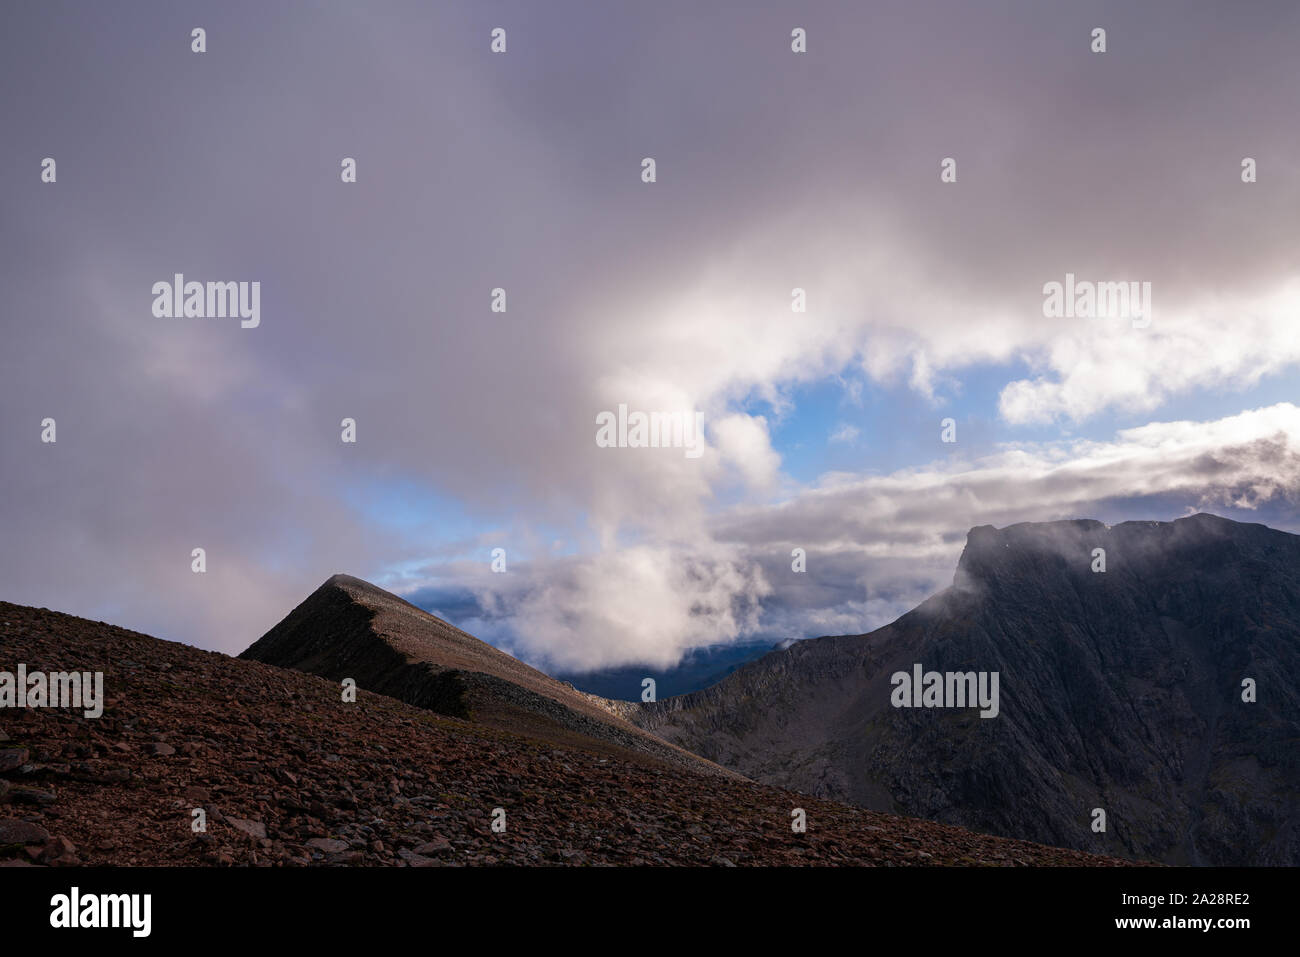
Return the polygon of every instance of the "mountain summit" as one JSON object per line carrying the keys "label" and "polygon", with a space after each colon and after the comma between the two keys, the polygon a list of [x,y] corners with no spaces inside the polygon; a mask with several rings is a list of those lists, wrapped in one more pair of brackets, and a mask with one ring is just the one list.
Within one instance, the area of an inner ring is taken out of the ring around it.
{"label": "mountain summit", "polygon": [[537,738],[559,746],[585,748],[616,757],[634,757],[729,777],[740,777],[638,728],[622,716],[633,707],[584,693],[545,674],[390,593],[357,578],[341,574],[331,577],[285,618],[241,654],[242,658],[311,673],[339,681],[352,678],[361,689],[389,696],[437,712]]}
{"label": "mountain summit", "polygon": [[[1193,864],[1300,864],[1300,536],[1201,514],[1169,523],[1070,521],[972,528],[951,586],[891,624],[866,635],[814,638],[771,653],[703,691],[639,706],[633,720],[667,739],[755,779],[861,805],[1079,849]],[[961,700],[965,675],[992,679],[980,690],[999,690],[995,718]],[[932,673],[946,681],[926,703],[919,679]]]}

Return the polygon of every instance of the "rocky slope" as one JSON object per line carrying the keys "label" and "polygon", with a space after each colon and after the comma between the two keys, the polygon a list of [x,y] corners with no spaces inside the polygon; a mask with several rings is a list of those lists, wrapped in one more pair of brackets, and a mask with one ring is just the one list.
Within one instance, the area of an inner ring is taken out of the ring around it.
{"label": "rocky slope", "polygon": [[[869,634],[804,641],[745,666],[711,689],[641,706],[634,720],[668,739],[759,780],[859,805],[1077,848],[1192,864],[1299,864],[1300,843],[1300,536],[1199,514],[1173,523],[1131,522],[1112,527],[1088,520],[972,529],[952,586],[890,625]],[[894,708],[890,675],[918,664],[938,672],[1000,672],[1000,714],[986,719],[970,708]],[[1257,702],[1242,702],[1242,680],[1257,682]],[[1094,807],[1106,811],[1107,832],[1092,831]],[[1092,571],[1094,548],[1105,548],[1106,572]]]}
{"label": "rocky slope", "polygon": [[583,693],[538,671],[394,595],[355,577],[334,575],[239,657],[308,672],[339,681],[351,677],[360,688],[400,699],[438,713],[505,730],[521,731],[559,745],[592,748],[611,757],[645,756],[672,767],[682,767],[727,776],[736,775],[643,731],[623,717],[630,706]]}
{"label": "rocky slope", "polygon": [[[1059,864],[1114,865],[1118,861],[848,807],[735,778],[665,766],[649,756],[565,747],[364,692],[346,705],[334,680],[199,650],[75,617],[0,602],[0,670],[103,671],[107,704],[100,718],[87,719],[80,710],[0,709],[0,864],[392,865],[411,866],[482,864],[774,865]],[[789,823],[793,807],[806,809],[808,832],[795,835]],[[506,811],[504,834],[491,830],[494,808]],[[206,832],[193,832],[194,809],[205,811]]]}

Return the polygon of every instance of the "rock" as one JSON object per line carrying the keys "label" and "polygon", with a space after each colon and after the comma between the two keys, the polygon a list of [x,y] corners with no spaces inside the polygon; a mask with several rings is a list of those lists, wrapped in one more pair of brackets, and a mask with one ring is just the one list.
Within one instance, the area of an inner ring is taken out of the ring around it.
{"label": "rock", "polygon": [[163,742],[149,742],[144,747],[145,752],[157,756],[170,756],[176,753],[175,748]]}
{"label": "rock", "polygon": [[0,748],[0,774],[15,770],[25,764],[29,758],[29,752],[27,748],[14,747]]}
{"label": "rock", "polygon": [[452,852],[453,848],[449,841],[445,838],[439,836],[430,841],[413,848],[412,852],[417,855],[426,856],[448,853]]}
{"label": "rock", "polygon": [[265,839],[267,835],[265,824],[261,822],[227,816],[225,822],[236,830],[253,839]]}
{"label": "rock", "polygon": [[401,848],[398,853],[399,857],[411,867],[425,867],[437,865],[437,860],[416,853],[406,848]]}
{"label": "rock", "polygon": [[306,845],[313,848],[328,854],[332,854],[344,852],[350,850],[349,845],[345,842],[340,840],[328,838],[312,838],[307,841]]}
{"label": "rock", "polygon": [[23,844],[43,844],[50,840],[50,835],[44,828],[38,825],[17,819],[6,818],[0,820],[0,845]]}
{"label": "rock", "polygon": [[57,798],[54,793],[24,786],[13,786],[7,796],[7,802],[14,804],[30,804],[40,806],[47,806],[53,804]]}
{"label": "rock", "polygon": [[64,836],[56,836],[49,840],[42,851],[40,859],[42,863],[51,864],[57,864],[76,863],[76,846]]}

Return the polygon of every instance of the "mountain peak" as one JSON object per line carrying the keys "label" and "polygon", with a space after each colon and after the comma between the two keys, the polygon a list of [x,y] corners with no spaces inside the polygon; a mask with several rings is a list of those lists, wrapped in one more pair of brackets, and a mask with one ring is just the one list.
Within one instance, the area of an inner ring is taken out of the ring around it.
{"label": "mountain peak", "polygon": [[1098,548],[1104,550],[1107,573],[1133,573],[1168,560],[1186,561],[1194,550],[1234,548],[1250,552],[1265,551],[1291,536],[1261,524],[1238,522],[1208,513],[1200,513],[1170,521],[1131,520],[1111,526],[1092,518],[1018,523],[1000,529],[988,524],[971,528],[954,577],[954,586],[963,591],[990,577],[1018,576],[1026,579],[1050,573],[1092,574]]}
{"label": "mountain peak", "polygon": [[[761,781],[880,809],[1081,849],[1115,851],[1177,864],[1294,864],[1300,861],[1300,838],[1291,821],[1300,768],[1294,756],[1300,700],[1300,535],[1199,513],[1173,522],[1132,521],[1110,526],[1088,519],[971,528],[952,587],[871,634],[808,639],[743,667],[709,689],[641,706],[640,722],[660,735]],[[895,677],[921,671],[949,676],[999,676],[1000,709],[992,717],[946,703],[901,708],[893,697]],[[1099,806],[1118,811],[1123,824],[1109,835],[1091,831],[1086,810]],[[1242,698],[1245,678],[1269,689],[1256,700]]]}
{"label": "mountain peak", "polygon": [[662,741],[630,723],[624,715],[632,706],[579,692],[376,585],[343,573],[328,579],[274,627],[243,652],[239,657],[311,673],[339,681],[351,678],[364,690],[384,694],[449,716],[469,720],[567,746],[578,746],[606,754],[733,776],[717,766]]}

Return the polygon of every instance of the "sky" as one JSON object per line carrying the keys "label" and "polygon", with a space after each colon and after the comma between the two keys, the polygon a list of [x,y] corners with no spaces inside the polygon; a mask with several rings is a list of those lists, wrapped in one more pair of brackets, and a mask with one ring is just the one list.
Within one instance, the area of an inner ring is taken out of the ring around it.
{"label": "sky", "polygon": [[[7,11],[0,45],[0,599],[67,612],[223,652],[239,653],[334,572],[382,585],[537,666],[569,672],[638,664],[669,668],[693,647],[870,631],[949,584],[970,527],[1072,518],[1168,520],[1203,511],[1300,532],[1300,229],[1300,8],[1292,3],[999,3],[377,3],[25,3]],[[260,282],[260,320],[155,316],[153,286],[180,273],[190,282]],[[598,416],[620,409],[703,416],[701,451],[598,445]],[[1045,285],[1078,281],[1150,284],[1148,320],[1047,314]]]}

